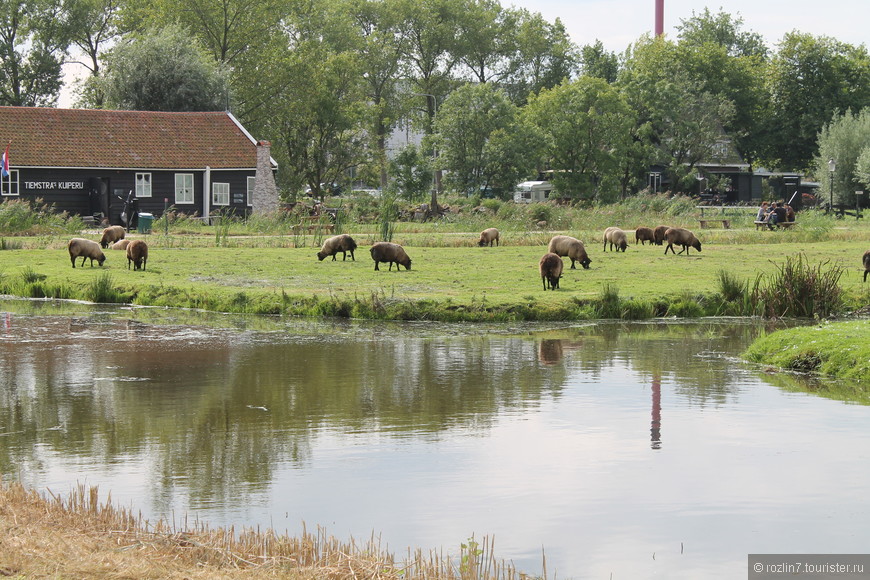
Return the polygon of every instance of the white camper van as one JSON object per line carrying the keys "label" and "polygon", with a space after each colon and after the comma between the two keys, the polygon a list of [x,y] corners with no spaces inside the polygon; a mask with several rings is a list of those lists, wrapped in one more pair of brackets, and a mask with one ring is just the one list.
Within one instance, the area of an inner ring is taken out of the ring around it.
{"label": "white camper van", "polygon": [[514,192],[514,202],[519,203],[529,203],[546,201],[553,190],[553,185],[548,181],[526,181],[517,185]]}

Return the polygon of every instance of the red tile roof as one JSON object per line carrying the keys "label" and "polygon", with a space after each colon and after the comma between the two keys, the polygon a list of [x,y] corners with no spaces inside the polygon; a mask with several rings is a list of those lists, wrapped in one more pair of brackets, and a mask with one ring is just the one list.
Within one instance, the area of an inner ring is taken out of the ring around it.
{"label": "red tile roof", "polygon": [[10,162],[13,167],[73,167],[171,169],[191,169],[209,166],[215,169],[256,167],[256,143],[231,114],[224,112],[161,112],[47,108],[43,107],[0,107],[0,149],[11,139]]}

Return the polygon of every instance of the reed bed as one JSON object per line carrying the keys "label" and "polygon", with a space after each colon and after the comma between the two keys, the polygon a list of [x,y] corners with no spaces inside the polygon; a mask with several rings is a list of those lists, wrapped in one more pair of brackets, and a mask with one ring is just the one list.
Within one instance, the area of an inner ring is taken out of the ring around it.
{"label": "reed bed", "polygon": [[92,578],[189,578],[396,579],[518,580],[530,577],[515,570],[513,566],[496,558],[493,539],[486,537],[479,541],[471,538],[462,544],[460,554],[454,558],[439,551],[409,550],[404,560],[398,560],[381,545],[380,538],[374,534],[364,542],[338,540],[319,527],[311,532],[306,527],[298,538],[280,534],[272,530],[222,528],[212,529],[198,521],[192,525],[161,520],[152,523],[130,509],[113,505],[110,495],[104,502],[100,500],[98,488],[79,485],[64,497],[49,493],[42,495],[16,482],[0,486],[0,575],[13,577]]}

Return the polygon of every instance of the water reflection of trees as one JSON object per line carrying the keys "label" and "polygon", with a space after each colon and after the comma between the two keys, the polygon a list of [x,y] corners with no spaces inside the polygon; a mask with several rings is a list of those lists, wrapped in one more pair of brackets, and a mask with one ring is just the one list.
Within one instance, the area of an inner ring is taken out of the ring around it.
{"label": "water reflection of trees", "polygon": [[527,409],[558,393],[565,380],[563,366],[550,368],[536,362],[537,343],[526,339],[488,336],[421,338],[413,334],[393,335],[388,330],[337,339],[334,333],[319,333],[287,339],[286,335],[236,332],[194,327],[166,327],[96,315],[79,317],[35,318],[19,317],[0,339],[0,433],[4,444],[0,450],[0,469],[7,475],[32,464],[34,445],[95,463],[116,464],[131,459],[143,459],[151,465],[157,483],[183,479],[192,496],[203,502],[239,493],[239,483],[267,482],[279,464],[302,465],[309,460],[314,439],[324,431],[341,433],[376,429],[401,437],[432,437],[450,429],[487,429],[504,409]]}

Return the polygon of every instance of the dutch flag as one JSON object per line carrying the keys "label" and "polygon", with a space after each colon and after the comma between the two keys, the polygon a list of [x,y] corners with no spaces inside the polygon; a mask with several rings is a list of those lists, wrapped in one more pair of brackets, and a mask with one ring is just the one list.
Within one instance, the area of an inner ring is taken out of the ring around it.
{"label": "dutch flag", "polygon": [[9,144],[7,144],[5,151],[2,157],[2,164],[0,164],[0,173],[3,177],[7,177],[10,175],[9,166]]}

